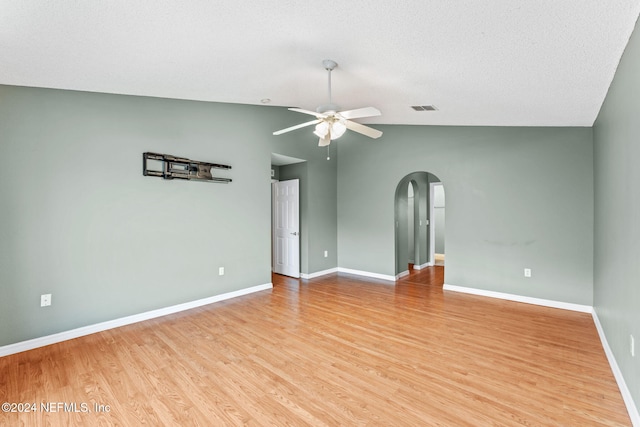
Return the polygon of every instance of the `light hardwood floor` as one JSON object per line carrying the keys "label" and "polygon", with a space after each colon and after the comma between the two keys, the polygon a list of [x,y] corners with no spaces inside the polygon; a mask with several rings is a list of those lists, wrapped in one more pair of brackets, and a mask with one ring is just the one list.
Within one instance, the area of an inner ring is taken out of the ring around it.
{"label": "light hardwood floor", "polygon": [[[442,266],[415,271],[395,285],[338,273],[307,281],[274,276],[274,289],[6,357],[0,359],[0,402],[36,402],[37,413],[0,413],[0,425],[142,425],[161,426],[272,425],[503,426],[630,426],[630,422],[590,315],[444,291]],[[77,412],[42,412],[41,402],[75,403]],[[109,405],[109,412],[96,412],[94,404]]]}

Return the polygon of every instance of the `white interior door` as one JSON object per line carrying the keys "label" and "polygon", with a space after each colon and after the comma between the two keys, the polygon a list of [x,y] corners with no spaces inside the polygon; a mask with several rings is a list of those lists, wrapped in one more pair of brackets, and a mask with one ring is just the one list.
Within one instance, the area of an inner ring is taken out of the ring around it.
{"label": "white interior door", "polygon": [[283,181],[272,183],[273,213],[273,272],[297,278],[300,278],[300,260],[299,256],[300,250],[299,207],[299,179]]}

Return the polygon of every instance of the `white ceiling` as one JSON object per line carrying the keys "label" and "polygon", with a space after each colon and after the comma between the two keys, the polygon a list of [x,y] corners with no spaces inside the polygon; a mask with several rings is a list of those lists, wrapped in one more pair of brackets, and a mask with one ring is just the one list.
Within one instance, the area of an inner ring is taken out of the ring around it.
{"label": "white ceiling", "polygon": [[[328,58],[340,63],[333,75],[333,101],[345,109],[373,106],[383,111],[381,117],[360,120],[365,123],[460,125],[592,126],[640,11],[640,0],[497,0],[493,1],[375,0],[305,2],[298,0],[208,0],[57,0],[0,0],[0,84],[42,87],[259,105],[264,97],[274,106],[294,106],[310,109],[327,102],[326,72],[320,63]],[[409,106],[435,104],[437,112],[414,112]]]}

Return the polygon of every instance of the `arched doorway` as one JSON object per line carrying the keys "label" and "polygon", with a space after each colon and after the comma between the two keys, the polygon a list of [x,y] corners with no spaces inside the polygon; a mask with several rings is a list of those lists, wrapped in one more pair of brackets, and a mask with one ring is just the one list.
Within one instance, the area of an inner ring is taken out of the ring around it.
{"label": "arched doorway", "polygon": [[[420,269],[434,265],[436,250],[436,240],[443,248],[444,236],[443,228],[434,228],[435,222],[440,217],[439,225],[444,225],[443,214],[444,202],[438,204],[438,208],[433,204],[436,198],[433,194],[434,190],[432,184],[439,186],[438,191],[443,190],[442,181],[432,173],[422,171],[410,173],[400,180],[396,188],[394,201],[395,205],[395,239],[396,275],[397,279],[409,274],[410,265],[415,269]],[[441,206],[442,210],[436,211]],[[439,249],[444,253],[444,249]]]}

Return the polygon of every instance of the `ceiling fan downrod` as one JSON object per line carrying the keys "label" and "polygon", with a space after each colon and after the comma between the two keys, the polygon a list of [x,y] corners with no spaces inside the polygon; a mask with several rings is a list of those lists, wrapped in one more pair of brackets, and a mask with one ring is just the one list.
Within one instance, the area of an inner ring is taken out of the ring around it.
{"label": "ceiling fan downrod", "polygon": [[[323,112],[331,111],[335,112],[339,110],[339,106],[332,104],[332,91],[331,76],[331,72],[339,65],[335,61],[326,59],[327,60],[323,60],[323,67],[327,70],[328,74],[328,99],[329,101],[327,105],[319,107],[317,111],[325,113]],[[319,111],[322,109],[324,111]]]}

